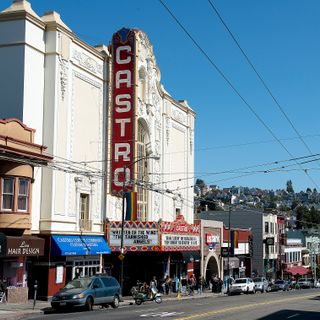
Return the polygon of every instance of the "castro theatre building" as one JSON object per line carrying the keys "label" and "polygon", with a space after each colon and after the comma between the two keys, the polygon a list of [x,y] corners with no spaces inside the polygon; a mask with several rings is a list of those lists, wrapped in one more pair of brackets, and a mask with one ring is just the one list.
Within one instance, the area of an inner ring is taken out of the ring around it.
{"label": "castro theatre building", "polygon": [[[193,223],[193,198],[192,177],[194,170],[194,113],[185,100],[174,100],[163,87],[160,82],[160,74],[152,48],[146,33],[135,29],[121,29],[113,35],[111,53],[111,75],[112,82],[110,108],[110,121],[109,125],[111,142],[109,150],[110,166],[109,170],[111,179],[109,186],[107,204],[107,239],[113,253],[107,259],[106,263],[116,277],[121,267],[120,252],[123,265],[125,291],[138,280],[149,282],[154,275],[161,281],[165,276],[180,277],[200,270],[200,227]],[[131,196],[129,201],[123,201],[123,191]],[[122,213],[125,221],[123,231],[121,227]]]}
{"label": "castro theatre building", "polygon": [[[194,158],[194,124],[195,114],[185,100],[175,100],[163,87],[160,81],[160,72],[147,35],[142,31],[133,29],[109,30],[112,45],[93,46],[86,43],[76,35],[76,30],[71,30],[57,12],[36,13],[27,0],[12,0],[12,4],[7,8],[0,8],[0,76],[0,94],[2,98],[1,119],[17,118],[26,125],[35,129],[34,143],[47,146],[47,153],[54,158],[52,167],[36,169],[32,197],[32,214],[30,224],[30,233],[44,240],[44,254],[33,265],[33,274],[28,278],[39,282],[38,296],[46,298],[51,296],[80,271],[82,275],[90,275],[99,271],[107,271],[119,278],[122,264],[119,256],[122,250],[125,289],[137,280],[148,281],[154,276],[161,280],[165,275],[172,277],[194,272],[199,268],[200,237],[199,226],[194,223],[193,192]],[[123,203],[123,190],[131,200]],[[126,214],[124,225],[121,219]]]}

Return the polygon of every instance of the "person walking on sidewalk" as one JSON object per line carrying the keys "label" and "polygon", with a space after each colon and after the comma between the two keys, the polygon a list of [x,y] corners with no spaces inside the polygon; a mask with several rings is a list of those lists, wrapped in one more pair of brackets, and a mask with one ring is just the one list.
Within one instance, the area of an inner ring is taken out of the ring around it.
{"label": "person walking on sidewalk", "polygon": [[169,276],[167,275],[165,279],[165,291],[166,295],[168,295],[170,290],[171,284],[171,280]]}

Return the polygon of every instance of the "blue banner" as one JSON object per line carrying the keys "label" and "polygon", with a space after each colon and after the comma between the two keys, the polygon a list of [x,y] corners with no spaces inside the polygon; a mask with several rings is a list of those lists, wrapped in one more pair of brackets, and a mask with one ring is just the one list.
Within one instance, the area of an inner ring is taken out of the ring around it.
{"label": "blue banner", "polygon": [[55,256],[74,256],[87,255],[106,254],[110,254],[111,250],[107,244],[103,236],[85,236],[63,235],[53,235],[52,238],[51,250],[51,254]]}

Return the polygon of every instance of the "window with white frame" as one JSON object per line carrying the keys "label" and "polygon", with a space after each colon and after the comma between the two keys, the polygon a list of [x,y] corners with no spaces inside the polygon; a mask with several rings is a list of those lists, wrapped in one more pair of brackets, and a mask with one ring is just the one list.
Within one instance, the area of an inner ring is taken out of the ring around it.
{"label": "window with white frame", "polygon": [[83,220],[89,220],[89,194],[81,193],[80,196],[80,219]]}
{"label": "window with white frame", "polygon": [[2,203],[1,207],[3,211],[4,210],[13,211],[14,209],[14,178],[3,178],[2,181]]}
{"label": "window with white frame", "polygon": [[29,180],[27,179],[18,178],[18,203],[17,205],[18,211],[28,211],[28,207],[29,189]]}
{"label": "window with white frame", "polygon": [[267,222],[265,222],[265,233],[269,233],[269,223]]}
{"label": "window with white frame", "polygon": [[1,210],[5,212],[29,212],[30,181],[31,182],[30,178],[14,177],[2,177],[1,180]]}

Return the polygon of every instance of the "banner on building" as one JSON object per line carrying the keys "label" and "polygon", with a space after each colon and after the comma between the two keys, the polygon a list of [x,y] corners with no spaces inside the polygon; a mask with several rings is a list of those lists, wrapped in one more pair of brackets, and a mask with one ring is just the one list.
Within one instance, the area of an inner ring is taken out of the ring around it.
{"label": "banner on building", "polygon": [[126,218],[125,220],[129,221],[133,221],[137,220],[137,192],[127,192],[125,196],[126,196]]}

